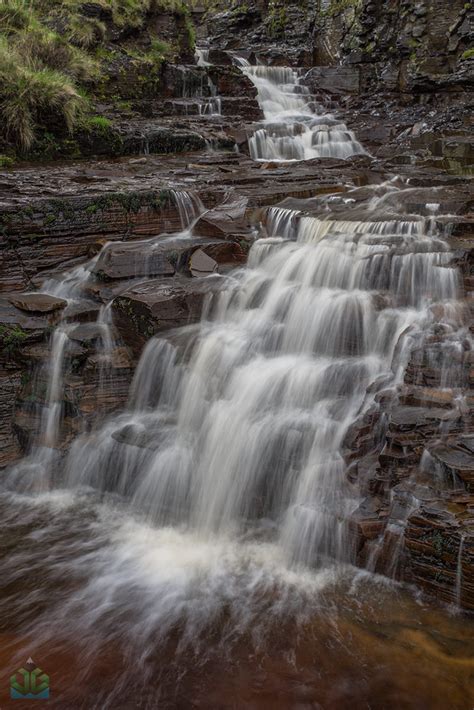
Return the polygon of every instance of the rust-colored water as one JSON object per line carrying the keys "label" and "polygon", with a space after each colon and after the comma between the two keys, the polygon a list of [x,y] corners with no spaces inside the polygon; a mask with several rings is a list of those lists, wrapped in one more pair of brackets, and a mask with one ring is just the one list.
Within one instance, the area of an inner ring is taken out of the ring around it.
{"label": "rust-colored water", "polygon": [[[186,588],[186,602],[176,596],[181,611],[169,627],[162,606],[163,594],[175,594],[175,585],[164,587],[162,581],[133,578],[125,562],[114,569],[114,575],[127,577],[103,614],[89,607],[91,598],[83,590],[97,572],[96,553],[104,554],[102,561],[113,557],[113,543],[104,532],[107,527],[92,508],[76,503],[62,507],[18,502],[17,498],[1,511],[7,528],[2,547],[2,578],[0,656],[0,709],[41,707],[41,701],[18,701],[9,699],[9,676],[30,656],[51,678],[51,696],[47,707],[71,710],[98,708],[198,708],[248,710],[363,710],[413,709],[468,710],[474,706],[473,622],[377,578],[349,570],[328,577],[318,593],[302,602],[296,577],[282,584],[264,585],[259,593],[247,586],[248,598],[236,582],[247,572],[237,572],[224,596],[197,600],[202,609],[201,621],[190,624],[194,587]],[[113,590],[108,581],[94,597],[98,608]],[[261,611],[246,627],[245,620],[257,603]],[[137,611],[142,603],[146,611],[144,621]],[[117,510],[112,516],[119,519],[124,513]],[[131,527],[126,536],[136,535]],[[108,561],[102,571],[108,574]]]}

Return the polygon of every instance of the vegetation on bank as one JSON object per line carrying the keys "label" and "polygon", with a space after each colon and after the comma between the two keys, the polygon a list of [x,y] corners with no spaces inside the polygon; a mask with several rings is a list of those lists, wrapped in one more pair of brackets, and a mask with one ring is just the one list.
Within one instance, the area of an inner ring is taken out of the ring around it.
{"label": "vegetation on bank", "polygon": [[[123,99],[113,80],[125,72],[123,65],[132,66],[147,79],[153,76],[157,82],[162,61],[181,53],[180,38],[175,36],[170,43],[149,32],[147,20],[153,12],[168,11],[179,16],[188,45],[194,44],[194,29],[187,4],[179,0],[94,0],[90,4],[79,0],[0,0],[0,166],[5,167],[17,155],[28,155],[43,143],[45,135],[62,138],[80,130],[103,132],[110,128],[108,119],[97,115],[96,104],[98,100],[118,102]],[[110,82],[117,93],[111,97],[108,88]],[[140,38],[136,45],[133,38]]]}

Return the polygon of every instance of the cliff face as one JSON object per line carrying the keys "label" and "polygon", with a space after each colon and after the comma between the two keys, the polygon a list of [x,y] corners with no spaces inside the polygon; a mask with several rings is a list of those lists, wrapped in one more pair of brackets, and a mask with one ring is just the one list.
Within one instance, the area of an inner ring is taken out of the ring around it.
{"label": "cliff face", "polygon": [[420,0],[414,3],[403,0],[388,0],[382,3],[369,0],[308,0],[304,3],[276,1],[249,6],[244,4],[213,17],[208,27],[211,35],[210,45],[230,49],[240,46],[260,49],[277,63],[282,56],[289,57],[297,64],[329,66],[344,64],[360,67],[364,77],[364,85],[403,92],[444,86],[450,90],[472,86],[472,74],[469,70],[473,35],[472,6],[462,0]]}

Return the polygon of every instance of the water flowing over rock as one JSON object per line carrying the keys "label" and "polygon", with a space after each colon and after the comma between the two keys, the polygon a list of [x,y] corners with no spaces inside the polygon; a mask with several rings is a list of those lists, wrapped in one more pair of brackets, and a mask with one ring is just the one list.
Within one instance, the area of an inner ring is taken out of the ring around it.
{"label": "water flowing over rock", "polygon": [[246,59],[236,56],[235,60],[257,88],[259,101],[265,117],[265,123],[249,140],[250,154],[256,160],[275,160],[279,161],[300,160],[308,160],[314,158],[345,158],[366,152],[346,125],[329,114],[318,115],[313,109],[308,89],[299,80],[297,71],[288,67],[251,66]]}

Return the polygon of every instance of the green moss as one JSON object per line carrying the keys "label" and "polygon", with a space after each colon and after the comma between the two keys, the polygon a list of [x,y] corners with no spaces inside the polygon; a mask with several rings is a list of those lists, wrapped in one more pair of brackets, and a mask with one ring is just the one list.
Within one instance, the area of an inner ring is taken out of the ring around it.
{"label": "green moss", "polygon": [[80,128],[85,130],[89,132],[94,132],[103,135],[108,135],[112,129],[113,125],[111,121],[106,117],[96,115],[98,116],[89,116],[84,119],[81,123]]}
{"label": "green moss", "polygon": [[361,0],[331,0],[329,7],[325,10],[321,10],[321,15],[325,16],[333,17],[349,9],[358,9],[361,5]]}
{"label": "green moss", "polygon": [[11,356],[15,355],[28,336],[26,332],[21,328],[17,326],[8,326],[0,325],[0,350],[2,350],[4,354],[11,357]]}
{"label": "green moss", "polygon": [[10,168],[14,166],[15,160],[11,157],[1,154],[0,155],[0,168]]}
{"label": "green moss", "polygon": [[463,61],[468,60],[472,58],[474,58],[474,48],[471,48],[467,50],[461,55],[461,60]]}
{"label": "green moss", "polygon": [[433,548],[438,556],[441,556],[443,552],[444,546],[444,540],[443,536],[440,531],[435,531],[432,537],[432,542]]}
{"label": "green moss", "polygon": [[23,371],[21,375],[20,382],[21,380],[21,385],[24,387],[30,382],[32,378],[31,373],[30,371]]}
{"label": "green moss", "polygon": [[163,57],[170,56],[173,52],[173,47],[167,42],[161,40],[157,38],[153,38],[151,44],[151,51]]}

